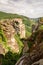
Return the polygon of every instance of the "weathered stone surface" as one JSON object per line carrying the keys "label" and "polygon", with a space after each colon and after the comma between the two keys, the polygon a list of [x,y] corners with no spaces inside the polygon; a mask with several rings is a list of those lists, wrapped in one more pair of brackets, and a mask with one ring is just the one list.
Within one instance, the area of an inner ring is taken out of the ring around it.
{"label": "weathered stone surface", "polygon": [[[23,31],[25,31],[25,27],[22,26],[24,26],[22,22],[22,19],[17,19],[17,18],[16,19],[4,19],[0,21],[1,28],[3,30],[3,32],[6,38],[7,38],[7,45],[8,45],[8,47],[10,47],[11,50],[14,52],[17,52],[18,53],[19,52],[19,47],[17,41],[15,40],[15,38],[14,38],[14,34],[16,34],[17,33],[17,31],[20,31],[18,32],[19,35],[19,32],[20,32],[20,38],[22,36],[22,38],[25,37],[25,33],[24,34],[22,34],[23,33]],[[3,49],[3,47],[0,45],[0,53],[2,54],[3,53],[8,51],[7,49],[5,50],[5,48]],[[16,24],[16,26],[15,26],[15,23],[19,23],[19,25]],[[19,27],[16,29],[16,26]],[[21,30],[18,30],[18,28]],[[22,31],[22,29],[24,30]],[[15,26],[15,29],[14,26]],[[20,27],[21,26],[21,27]],[[23,27],[23,28],[22,27]],[[24,29],[23,28],[24,28]],[[2,48],[2,49],[1,49]]]}
{"label": "weathered stone surface", "polygon": [[[34,43],[32,47],[33,47],[33,49],[31,48],[32,51],[29,51],[29,54],[28,55],[25,53],[25,55],[24,55],[19,59],[19,61],[16,63],[16,65],[43,65],[43,40],[42,39],[43,39],[43,34],[42,34],[43,33],[43,30],[42,31],[39,31],[39,33],[37,34],[36,39],[33,41]],[[37,41],[38,43],[37,44],[35,43]],[[39,40],[38,38],[40,38]],[[37,38],[38,40],[36,40]],[[39,42],[38,42],[39,41]]]}
{"label": "weathered stone surface", "polygon": [[0,54],[4,54],[5,53],[5,49],[1,43],[0,45]]}
{"label": "weathered stone surface", "polygon": [[[4,34],[7,39],[7,44],[9,48],[10,46],[10,48],[13,52],[17,52],[18,54],[19,50],[19,47],[17,42],[14,37],[14,34],[18,31],[15,31],[15,29],[12,24],[15,23],[15,18],[14,20],[12,19],[13,20],[7,19],[3,19],[5,20],[1,20],[0,24]],[[3,50],[3,48],[0,44],[0,54],[1,54],[8,51],[7,50],[7,48],[5,51],[5,47]],[[19,21],[20,24],[19,25],[21,24],[22,26],[22,20],[17,19],[17,23]],[[21,30],[20,29],[20,31],[21,31]],[[21,35],[21,34],[20,33],[20,35]],[[2,48],[2,49],[1,50],[1,48]]]}
{"label": "weathered stone surface", "polygon": [[43,65],[43,59],[41,59],[38,61],[33,63],[32,65]]}

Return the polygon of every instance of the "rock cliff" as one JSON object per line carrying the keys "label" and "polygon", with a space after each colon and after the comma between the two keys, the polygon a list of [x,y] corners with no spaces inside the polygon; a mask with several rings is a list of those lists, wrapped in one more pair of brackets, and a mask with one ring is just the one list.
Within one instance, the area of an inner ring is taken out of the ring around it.
{"label": "rock cliff", "polygon": [[[0,30],[2,30],[3,31],[3,33],[6,39],[7,39],[7,42],[6,42],[7,46],[6,46],[5,45],[3,46],[3,44],[2,43],[0,43],[0,54],[2,54],[8,52],[8,49],[14,52],[17,53],[19,52],[19,46],[16,39],[14,37],[15,34],[19,34],[20,35],[20,38],[25,38],[25,25],[23,24],[22,19],[4,19],[0,21]],[[7,48],[5,49],[5,47]],[[4,47],[4,48],[3,48]]]}

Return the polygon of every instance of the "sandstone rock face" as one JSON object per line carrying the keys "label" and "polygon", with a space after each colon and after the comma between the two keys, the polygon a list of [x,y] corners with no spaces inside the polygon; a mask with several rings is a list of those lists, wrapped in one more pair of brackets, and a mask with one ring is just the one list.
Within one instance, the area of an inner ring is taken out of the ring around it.
{"label": "sandstone rock face", "polygon": [[[15,19],[3,19],[3,20],[0,20],[0,25],[1,25],[0,27],[1,27],[2,30],[3,30],[4,35],[6,38],[7,39],[7,47],[6,48],[8,48],[14,52],[18,53],[19,52],[19,47],[17,42],[16,39],[14,38],[14,34],[19,34],[20,35],[20,38],[25,38],[25,25],[23,24],[22,19],[19,18],[15,18]],[[1,50],[0,50],[0,54],[8,52],[8,50],[2,47],[3,45],[0,45],[0,48]],[[1,48],[2,48],[2,49]]]}
{"label": "sandstone rock face", "polygon": [[20,38],[25,38],[25,26],[22,21],[22,19],[18,18],[16,18],[13,20],[13,24],[15,21],[15,28],[16,32],[18,32],[20,34]]}
{"label": "sandstone rock face", "polygon": [[[12,27],[14,27],[17,34],[19,34],[20,35],[20,38],[25,38],[26,36],[25,36],[25,25],[23,23],[22,19],[19,18],[15,18],[15,19],[4,19],[0,21],[0,22],[3,22],[2,25],[5,26],[5,27],[1,27],[4,28],[4,31],[6,26],[6,29],[7,29],[11,27],[11,29],[13,29]],[[9,27],[7,28],[7,27]],[[7,23],[7,24],[6,24]],[[12,25],[12,26],[11,26]],[[7,31],[7,30],[6,31]],[[9,30],[10,31],[10,30]],[[9,33],[8,33],[9,34]]]}
{"label": "sandstone rock face", "polygon": [[[11,51],[18,53],[19,51],[19,47],[17,42],[14,37],[15,32],[16,33],[15,29],[12,24],[15,23],[13,21],[8,19],[3,19],[5,20],[1,20],[0,23],[2,29],[4,34],[7,39],[7,44]],[[3,48],[2,44],[0,44],[0,54],[6,53],[7,51],[7,49]]]}
{"label": "sandstone rock face", "polygon": [[26,25],[22,24],[20,26],[19,24],[20,32],[20,38],[25,38],[25,26]]}

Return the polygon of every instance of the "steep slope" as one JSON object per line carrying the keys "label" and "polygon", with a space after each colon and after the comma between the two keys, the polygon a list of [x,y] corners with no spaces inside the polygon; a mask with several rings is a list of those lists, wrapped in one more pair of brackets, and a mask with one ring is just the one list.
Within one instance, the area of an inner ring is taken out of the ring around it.
{"label": "steep slope", "polygon": [[0,12],[0,20],[3,19],[9,19],[18,18],[22,19],[24,24],[25,24],[26,30],[26,35],[28,38],[31,34],[31,28],[32,24],[35,24],[36,23],[35,20],[33,20],[27,17],[21,15],[8,13],[2,12]]}
{"label": "steep slope", "polygon": [[[24,54],[17,62],[15,65],[26,65],[24,64],[29,65],[43,65],[43,30],[39,30],[37,31],[33,34],[32,35],[30,38],[29,40],[28,38],[28,41],[33,42],[32,45],[31,49],[30,47],[31,51],[30,49],[29,52]],[[31,44],[31,43],[30,42],[30,44]],[[42,62],[42,63],[41,64],[41,62]]]}

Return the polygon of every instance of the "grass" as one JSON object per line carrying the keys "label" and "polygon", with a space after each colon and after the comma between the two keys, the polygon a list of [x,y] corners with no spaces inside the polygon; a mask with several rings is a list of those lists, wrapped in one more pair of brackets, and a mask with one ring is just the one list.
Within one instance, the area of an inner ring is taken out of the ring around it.
{"label": "grass", "polygon": [[19,55],[21,53],[24,45],[23,44],[18,35],[15,34],[14,37],[16,40],[19,46]]}
{"label": "grass", "polygon": [[5,46],[6,44],[7,40],[4,34],[2,29],[0,29],[0,43],[2,40]]}
{"label": "grass", "polygon": [[43,30],[43,25],[42,25],[38,28],[41,29]]}
{"label": "grass", "polygon": [[26,17],[21,15],[15,14],[8,13],[2,12],[0,10],[0,19],[10,19],[15,18],[19,18],[26,19],[24,18],[29,19]]}
{"label": "grass", "polygon": [[31,32],[30,32],[26,30],[26,36],[27,38],[31,36]]}
{"label": "grass", "polygon": [[2,44],[2,45],[5,49],[10,50],[10,48],[7,44],[7,38],[6,38],[4,33],[2,29],[1,30],[1,25],[0,27],[0,44]]}

